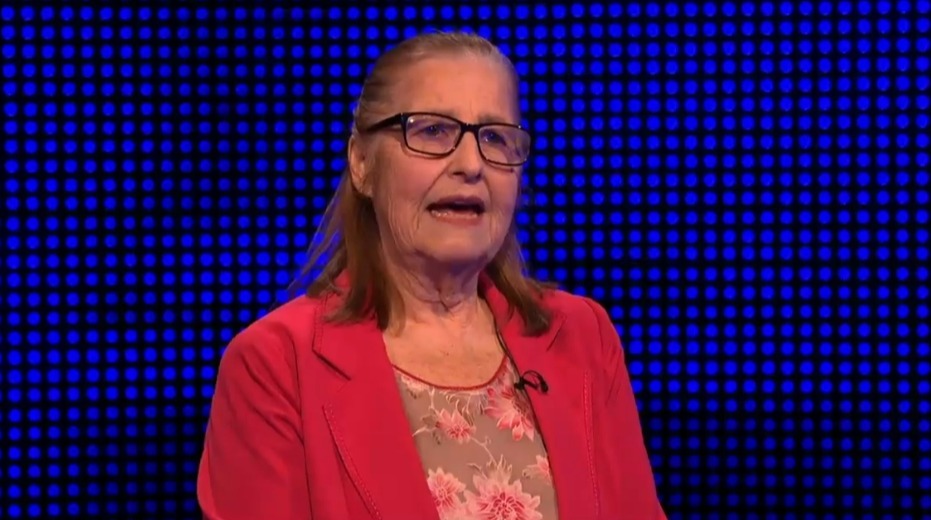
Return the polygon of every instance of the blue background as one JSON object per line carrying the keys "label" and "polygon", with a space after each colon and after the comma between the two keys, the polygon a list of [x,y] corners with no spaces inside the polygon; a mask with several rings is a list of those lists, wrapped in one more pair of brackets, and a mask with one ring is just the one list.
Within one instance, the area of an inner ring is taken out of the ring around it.
{"label": "blue background", "polygon": [[661,495],[671,519],[931,519],[931,347],[929,343],[929,110],[931,2],[697,2],[561,4],[529,7],[393,8],[186,8],[0,7],[2,76],[0,283],[0,518],[196,518],[194,481],[218,358],[231,336],[267,309],[295,274],[316,223],[342,169],[352,104],[373,58],[400,38],[430,27],[469,27],[499,43],[523,75],[524,114],[535,137],[521,236],[535,273],[606,305],[623,339]]}

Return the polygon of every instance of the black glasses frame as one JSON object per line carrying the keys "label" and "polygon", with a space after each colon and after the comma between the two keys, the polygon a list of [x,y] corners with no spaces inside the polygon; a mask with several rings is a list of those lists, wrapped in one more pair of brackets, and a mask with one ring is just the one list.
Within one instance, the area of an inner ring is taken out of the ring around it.
{"label": "black glasses frame", "polygon": [[[525,164],[529,159],[529,148],[526,156],[521,162],[510,163],[489,159],[482,149],[479,131],[487,127],[509,127],[523,131],[531,141],[532,137],[526,129],[519,125],[500,122],[493,122],[470,124],[445,114],[429,112],[405,112],[392,115],[361,130],[365,133],[370,133],[386,129],[396,125],[401,127],[405,146],[416,152],[435,157],[445,157],[451,154],[457,149],[466,133],[470,133],[475,136],[480,154],[485,161],[499,166],[519,166]],[[412,116],[429,116],[440,117],[457,123],[461,129],[456,141],[449,151],[442,153],[424,151],[411,146],[408,140],[407,132],[409,121]]]}

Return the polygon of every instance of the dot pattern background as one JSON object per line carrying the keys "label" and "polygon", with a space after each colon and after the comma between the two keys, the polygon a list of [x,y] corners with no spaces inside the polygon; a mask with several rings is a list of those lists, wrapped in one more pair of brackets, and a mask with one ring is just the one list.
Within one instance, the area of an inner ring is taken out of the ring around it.
{"label": "dot pattern background", "polygon": [[219,355],[231,336],[267,309],[292,278],[342,167],[351,106],[373,58],[400,38],[430,27],[471,28],[499,43],[523,76],[524,115],[535,137],[521,237],[535,273],[606,305],[624,342],[660,493],[671,519],[931,519],[931,344],[929,340],[929,113],[931,2],[640,2],[449,8],[189,8],[0,6],[2,77],[0,288],[0,518],[196,518],[195,476]]}

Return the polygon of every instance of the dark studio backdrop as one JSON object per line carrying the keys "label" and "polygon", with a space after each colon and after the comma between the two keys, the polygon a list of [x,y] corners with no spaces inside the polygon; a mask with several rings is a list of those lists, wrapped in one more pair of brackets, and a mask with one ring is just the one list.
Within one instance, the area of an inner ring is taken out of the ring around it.
{"label": "dark studio backdrop", "polygon": [[528,204],[520,217],[523,243],[535,274],[604,303],[621,333],[662,500],[671,519],[927,519],[931,517],[931,352],[929,345],[929,127],[931,2],[638,2],[520,6],[354,8],[270,7],[53,7],[35,3],[0,6],[2,77],[0,281],[0,518],[164,519],[196,517],[195,478],[219,355],[232,336],[267,309],[296,272],[313,229],[342,169],[353,101],[373,57],[401,38],[429,27],[470,27],[500,44],[522,73],[525,118],[535,137],[534,157],[526,172]]}

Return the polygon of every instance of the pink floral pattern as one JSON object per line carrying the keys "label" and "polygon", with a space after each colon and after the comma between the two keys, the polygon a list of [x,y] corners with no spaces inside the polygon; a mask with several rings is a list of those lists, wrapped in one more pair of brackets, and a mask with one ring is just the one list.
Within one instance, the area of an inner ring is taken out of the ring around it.
{"label": "pink floral pattern", "polygon": [[459,512],[463,508],[463,503],[460,499],[460,494],[465,491],[465,485],[453,475],[440,469],[435,470],[428,470],[428,486],[433,496],[438,511],[442,517]]}
{"label": "pink floral pattern", "polygon": [[517,399],[517,390],[511,385],[498,385],[487,388],[489,400],[486,412],[490,417],[497,420],[497,426],[502,429],[510,429],[515,441],[520,441],[525,435],[532,441],[534,437],[534,424],[531,412],[524,399]]}
{"label": "pink floral pattern", "polygon": [[513,387],[517,375],[509,364],[502,364],[502,368],[491,381],[481,387],[460,389],[434,386],[400,370],[396,371],[414,438],[420,452],[428,485],[441,520],[544,520],[556,517],[556,500],[548,458],[536,427],[536,422],[526,396]]}
{"label": "pink floral pattern", "polygon": [[548,458],[544,456],[536,455],[536,462],[526,467],[522,473],[525,478],[536,479],[541,479],[552,483],[552,478]]}
{"label": "pink floral pattern", "polygon": [[473,477],[473,482],[476,492],[466,491],[465,496],[469,513],[473,518],[485,520],[542,520],[543,516],[538,510],[541,500],[539,496],[533,496],[523,491],[521,480],[511,480],[511,467],[504,462],[503,457],[498,462],[490,464],[492,469],[486,474],[478,474]]}
{"label": "pink floral pattern", "polygon": [[444,409],[439,411],[436,417],[436,428],[447,437],[461,444],[470,441],[475,431],[475,426],[466,417],[461,414],[459,410],[455,410],[451,413]]}

